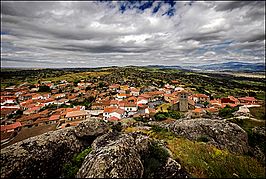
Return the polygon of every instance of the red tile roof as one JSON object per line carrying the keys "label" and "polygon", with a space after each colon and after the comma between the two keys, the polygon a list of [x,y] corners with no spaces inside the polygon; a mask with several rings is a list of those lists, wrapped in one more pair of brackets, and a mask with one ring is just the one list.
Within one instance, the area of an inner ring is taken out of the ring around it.
{"label": "red tile roof", "polygon": [[69,112],[66,114],[66,118],[70,117],[74,117],[83,116],[87,115],[87,112],[83,110],[78,110],[80,111],[73,111]]}
{"label": "red tile roof", "polygon": [[113,116],[109,118],[108,117],[108,121],[119,121],[120,119],[114,116]]}
{"label": "red tile roof", "polygon": [[110,113],[116,110],[118,108],[114,107],[105,107],[103,112],[106,113]]}
{"label": "red tile roof", "polygon": [[21,127],[21,123],[19,122],[15,122],[15,123],[7,125],[1,125],[1,133],[3,131],[15,129],[19,127]]}
{"label": "red tile roof", "polygon": [[130,98],[129,96],[128,101],[133,101],[131,100],[136,101],[137,101],[137,98],[134,96],[131,97]]}
{"label": "red tile roof", "polygon": [[129,95],[122,93],[121,94],[117,94],[117,96],[126,97]]}
{"label": "red tile roof", "polygon": [[119,114],[124,114],[125,111],[122,109],[118,108],[116,109],[110,113],[114,113],[115,112]]}
{"label": "red tile roof", "polygon": [[5,116],[11,114],[19,109],[17,108],[1,108],[1,112],[0,110],[1,114],[1,116]]}
{"label": "red tile roof", "polygon": [[139,101],[143,100],[147,100],[149,99],[144,97],[140,96],[136,99]]}
{"label": "red tile roof", "polygon": [[45,100],[42,102],[45,103],[56,101],[55,100],[54,98],[49,98]]}
{"label": "red tile roof", "polygon": [[228,96],[229,99],[235,102],[239,102],[239,100],[233,96]]}
{"label": "red tile roof", "polygon": [[149,99],[151,96],[147,94],[142,94],[140,95],[139,96],[139,97],[143,97]]}
{"label": "red tile roof", "polygon": [[237,99],[245,101],[249,101],[252,102],[250,101],[255,101],[257,100],[253,97],[244,97],[240,98]]}
{"label": "red tile roof", "polygon": [[217,112],[220,110],[216,108],[207,108],[206,110],[212,113]]}
{"label": "red tile roof", "polygon": [[128,102],[127,102],[123,105],[126,107],[136,107],[138,105],[136,103]]}
{"label": "red tile roof", "polygon": [[208,96],[204,94],[194,94],[193,97],[204,98],[208,98]]}
{"label": "red tile roof", "polygon": [[54,120],[59,120],[60,119],[60,115],[54,115],[50,116],[49,120],[51,121]]}
{"label": "red tile roof", "polygon": [[196,113],[200,113],[204,110],[201,108],[196,108],[192,111]]}
{"label": "red tile roof", "polygon": [[110,104],[118,104],[119,101],[117,100],[112,100],[111,99]]}
{"label": "red tile roof", "polygon": [[121,86],[118,84],[114,84],[110,86],[108,87],[110,88],[119,88]]}
{"label": "red tile roof", "polygon": [[131,86],[131,90],[130,88],[131,92],[139,92],[140,90],[136,88],[132,87]]}
{"label": "red tile roof", "polygon": [[18,119],[16,120],[20,122],[26,121],[33,120],[34,120],[41,117],[41,116],[38,112],[37,114],[25,115],[24,115]]}

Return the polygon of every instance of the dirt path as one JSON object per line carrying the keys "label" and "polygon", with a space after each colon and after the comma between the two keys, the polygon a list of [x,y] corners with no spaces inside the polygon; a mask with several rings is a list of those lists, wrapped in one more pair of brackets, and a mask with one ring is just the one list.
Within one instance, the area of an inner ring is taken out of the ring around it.
{"label": "dirt path", "polygon": [[3,148],[7,146],[11,145],[15,143],[31,137],[39,135],[47,132],[50,131],[56,130],[56,125],[54,124],[49,124],[51,125],[46,125],[40,126],[29,128],[21,129],[17,135],[9,142],[5,144],[1,145],[1,148]]}

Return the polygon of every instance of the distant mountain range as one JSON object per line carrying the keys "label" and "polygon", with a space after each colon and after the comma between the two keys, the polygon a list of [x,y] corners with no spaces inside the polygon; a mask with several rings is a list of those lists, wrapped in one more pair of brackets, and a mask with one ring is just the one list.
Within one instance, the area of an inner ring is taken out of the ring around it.
{"label": "distant mountain range", "polygon": [[181,67],[182,66],[172,66],[158,65],[148,65],[144,67],[152,68],[167,69],[178,69],[182,70],[186,69]]}
{"label": "distant mountain range", "polygon": [[168,69],[170,69],[187,70],[202,71],[227,71],[250,72],[264,72],[265,70],[265,64],[263,63],[253,63],[235,62],[228,62],[224,63],[219,63],[206,65],[196,66],[183,66],[185,67],[178,66],[174,66],[156,65],[149,65],[145,67],[151,68]]}
{"label": "distant mountain range", "polygon": [[225,63],[221,63],[206,65],[197,66],[193,66],[189,67],[189,69],[194,70],[199,70],[216,71],[251,71],[258,72],[265,71],[265,64],[263,63],[253,63],[235,62],[227,62]]}

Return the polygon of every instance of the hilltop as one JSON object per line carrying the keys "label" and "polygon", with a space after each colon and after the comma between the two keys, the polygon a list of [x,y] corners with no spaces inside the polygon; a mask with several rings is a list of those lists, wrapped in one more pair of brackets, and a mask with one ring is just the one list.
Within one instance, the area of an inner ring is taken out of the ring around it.
{"label": "hilltop", "polygon": [[263,165],[246,154],[250,149],[248,143],[247,133],[237,125],[229,122],[206,119],[186,120],[174,121],[170,123],[158,122],[160,123],[145,123],[131,122],[107,123],[91,118],[81,123],[77,126],[46,133],[42,135],[27,139],[12,145],[1,150],[1,177],[50,177],[107,178],[111,177],[126,178],[132,177],[136,178],[149,177],[170,178],[211,177],[265,177],[265,173]]}
{"label": "hilltop", "polygon": [[9,71],[1,71],[1,158],[1,177],[127,177],[153,177],[158,176],[162,178],[207,177],[265,177],[264,169],[265,165],[265,90],[265,78],[253,76],[238,76],[228,73],[197,72],[159,66],[147,67],[113,67],[86,69],[48,69]]}
{"label": "hilltop", "polygon": [[265,64],[263,63],[253,63],[235,62],[227,62],[223,63],[218,63],[206,65],[195,66],[191,66],[190,68],[195,70],[216,71],[239,72],[265,72]]}

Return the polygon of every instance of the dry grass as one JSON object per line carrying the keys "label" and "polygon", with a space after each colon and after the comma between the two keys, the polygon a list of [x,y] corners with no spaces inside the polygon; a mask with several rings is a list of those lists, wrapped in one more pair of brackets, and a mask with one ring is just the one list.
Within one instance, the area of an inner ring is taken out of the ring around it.
{"label": "dry grass", "polygon": [[52,77],[44,79],[42,80],[52,81],[56,81],[67,80],[68,82],[72,82],[76,80],[80,80],[85,79],[91,77],[96,77],[110,74],[112,72],[80,72],[78,73],[70,73],[60,76],[56,77]]}
{"label": "dry grass", "polygon": [[161,104],[161,105],[157,107],[158,112],[168,112],[168,109],[171,105],[168,103],[163,103],[165,104]]}
{"label": "dry grass", "polygon": [[136,127],[130,127],[124,130],[128,132],[140,131],[149,135],[150,137],[158,139],[163,140],[167,143],[167,147],[170,149],[173,154],[174,159],[178,161],[194,178],[230,178],[234,177],[247,178],[265,178],[265,171],[264,166],[252,157],[241,155],[232,154],[226,150],[222,150],[218,149],[214,146],[203,142],[195,142],[184,138],[180,138],[165,129],[158,127],[154,127],[149,131],[145,130],[141,130]]}
{"label": "dry grass", "polygon": [[51,125],[46,125],[40,126],[29,128],[22,129],[15,137],[11,142],[0,147],[4,148],[5,147],[13,144],[28,138],[39,135],[45,133],[49,131],[53,131],[56,130],[56,125],[54,124],[49,124]]}
{"label": "dry grass", "polygon": [[251,114],[257,119],[261,120],[265,120],[265,104],[259,107],[253,107],[249,108]]}
{"label": "dry grass", "polygon": [[201,178],[231,178],[235,176],[239,176],[241,178],[261,178],[265,177],[265,171],[263,166],[259,162],[252,158],[248,156],[235,155],[225,150],[220,150],[213,146],[202,142],[193,142],[186,139],[181,138],[177,138],[172,140],[168,140],[168,145],[169,149],[173,152],[175,159],[179,160],[182,165],[192,174],[192,177]]}

